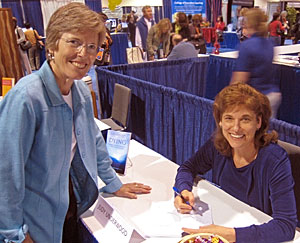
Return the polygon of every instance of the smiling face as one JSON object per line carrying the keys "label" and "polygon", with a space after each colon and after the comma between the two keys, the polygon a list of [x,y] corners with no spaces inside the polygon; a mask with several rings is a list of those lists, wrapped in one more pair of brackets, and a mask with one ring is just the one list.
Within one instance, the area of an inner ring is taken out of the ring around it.
{"label": "smiling face", "polygon": [[[71,33],[64,33],[58,41],[57,45],[56,50],[48,50],[54,55],[54,59],[50,61],[50,65],[58,83],[62,83],[67,81],[72,81],[76,79],[81,79],[87,73],[94,61],[97,54],[98,39],[98,35],[89,30],[85,32]],[[83,44],[83,46],[77,47],[79,44]],[[92,52],[93,47],[97,48]]]}
{"label": "smiling face", "polygon": [[221,120],[219,124],[222,130],[223,135],[230,145],[233,150],[242,150],[246,149],[246,151],[254,147],[254,140],[256,131],[261,127],[261,118],[257,118],[255,113],[249,109],[245,105],[240,107],[236,107],[232,109],[227,109],[222,115]]}

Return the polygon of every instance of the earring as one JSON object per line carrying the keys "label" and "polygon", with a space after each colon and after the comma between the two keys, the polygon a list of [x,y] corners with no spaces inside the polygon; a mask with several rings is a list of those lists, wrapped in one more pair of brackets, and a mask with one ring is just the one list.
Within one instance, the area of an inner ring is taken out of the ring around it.
{"label": "earring", "polygon": [[48,60],[54,60],[55,58],[53,54],[54,53],[48,53]]}

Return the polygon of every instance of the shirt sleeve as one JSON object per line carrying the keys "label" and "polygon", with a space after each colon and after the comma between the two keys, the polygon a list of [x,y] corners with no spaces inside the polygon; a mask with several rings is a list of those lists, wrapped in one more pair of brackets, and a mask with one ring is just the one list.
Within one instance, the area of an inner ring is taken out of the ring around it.
{"label": "shirt sleeve", "polygon": [[178,189],[180,192],[184,190],[186,190],[191,191],[193,186],[193,181],[197,174],[202,174],[206,173],[209,169],[211,169],[213,165],[214,151],[214,145],[212,139],[210,139],[189,159],[182,164],[178,169],[175,181],[175,185]]}
{"label": "shirt sleeve", "polygon": [[136,30],[135,41],[136,46],[141,48],[143,50],[142,42],[141,37],[138,26],[136,26]]}
{"label": "shirt sleeve", "polygon": [[153,45],[153,40],[155,37],[155,32],[154,27],[152,27],[149,32],[147,38],[147,51],[149,56],[154,56],[154,52],[155,52],[157,48]]}
{"label": "shirt sleeve", "polygon": [[97,149],[97,161],[98,175],[101,179],[101,180],[107,185],[100,189],[100,192],[104,192],[113,193],[117,191],[122,187],[122,183],[118,177],[115,171],[111,166],[112,162],[109,156],[107,151],[105,142],[100,131],[95,122],[95,130],[97,134],[96,137],[97,145],[96,143]]}
{"label": "shirt sleeve", "polygon": [[273,219],[267,223],[259,225],[252,225],[248,227],[240,228],[235,228],[236,232],[236,243],[252,242],[263,243],[267,241],[270,242],[280,242],[289,241],[293,239],[294,237],[297,219],[296,218],[296,209],[295,198],[293,189],[294,183],[291,171],[290,162],[286,155],[286,157],[282,159],[281,163],[278,163],[272,171],[272,175],[269,182],[270,198],[273,213],[272,214]]}
{"label": "shirt sleeve", "polygon": [[28,228],[24,221],[23,214],[23,201],[25,194],[25,166],[33,143],[35,131],[35,115],[33,111],[33,106],[25,92],[21,91],[17,89],[13,89],[8,93],[0,104],[0,190],[0,242],[22,242],[25,238]]}

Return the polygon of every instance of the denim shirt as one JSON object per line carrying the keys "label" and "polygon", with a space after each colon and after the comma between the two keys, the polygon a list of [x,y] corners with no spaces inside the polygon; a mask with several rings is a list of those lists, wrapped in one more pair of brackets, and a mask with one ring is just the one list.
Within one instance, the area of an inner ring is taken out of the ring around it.
{"label": "denim shirt", "polygon": [[[0,242],[23,242],[27,229],[34,242],[61,242],[63,225],[69,202],[68,184],[70,174],[73,183],[74,191],[77,200],[78,216],[90,207],[98,197],[97,174],[106,185],[100,190],[111,193],[120,189],[122,184],[111,166],[111,162],[102,136],[94,121],[92,103],[89,88],[81,81],[75,81],[72,87],[73,115],[71,108],[67,105],[62,96],[50,67],[46,61],[38,72],[22,78],[0,103],[0,218]],[[72,163],[70,163],[72,136],[72,125],[74,121],[77,148]]]}

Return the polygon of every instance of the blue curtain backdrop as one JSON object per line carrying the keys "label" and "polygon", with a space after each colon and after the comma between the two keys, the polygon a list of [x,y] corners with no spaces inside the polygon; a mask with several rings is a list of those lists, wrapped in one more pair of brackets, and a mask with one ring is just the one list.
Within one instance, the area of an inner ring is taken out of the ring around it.
{"label": "blue curtain backdrop", "polygon": [[172,22],[172,9],[171,0],[163,0],[163,6],[164,18],[169,18]]}
{"label": "blue curtain backdrop", "polygon": [[122,65],[109,67],[107,68],[111,71],[120,73],[124,75],[133,77],[153,83],[169,87],[192,94],[204,97],[205,93],[206,74],[206,70],[208,61],[208,57],[201,58],[196,58],[176,60],[171,61],[149,62],[127,65]]}
{"label": "blue curtain backdrop", "polygon": [[214,129],[215,125],[212,114],[212,101],[208,100],[204,98],[161,85],[156,84],[129,76],[113,72],[107,69],[101,68],[96,68],[98,76],[98,80],[100,96],[104,117],[110,116],[113,97],[114,84],[119,83],[128,87],[132,90],[132,96],[128,126],[128,130],[133,133],[133,138],[139,141],[177,163],[180,164],[191,156],[211,135]]}
{"label": "blue curtain backdrop", "polygon": [[12,15],[17,18],[18,24],[18,26],[23,27],[24,27],[24,20],[21,5],[19,0],[18,1],[8,0],[2,0],[2,7],[5,8],[11,8],[12,12]]}
{"label": "blue curtain backdrop", "polygon": [[102,5],[101,0],[85,0],[86,5],[90,7],[89,8],[95,11],[96,12],[101,12],[102,10]]}
{"label": "blue curtain backdrop", "polygon": [[[211,23],[214,26],[216,22],[218,16],[221,15],[222,15],[222,0],[207,0],[206,3],[207,8],[206,10],[207,18]],[[224,16],[223,17],[224,19]]]}
{"label": "blue curtain backdrop", "polygon": [[40,35],[44,36],[44,31],[43,18],[41,9],[41,5],[39,0],[27,0],[25,1],[23,0],[23,5],[26,21],[27,22],[29,22],[32,28],[37,30]]}

